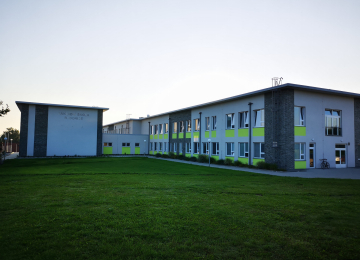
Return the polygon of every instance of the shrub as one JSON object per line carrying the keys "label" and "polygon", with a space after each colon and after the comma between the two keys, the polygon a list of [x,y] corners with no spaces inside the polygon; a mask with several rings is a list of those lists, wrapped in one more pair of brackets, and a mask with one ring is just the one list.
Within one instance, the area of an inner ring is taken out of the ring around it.
{"label": "shrub", "polygon": [[176,157],[180,160],[185,160],[185,156],[183,155],[179,155]]}
{"label": "shrub", "polygon": [[190,157],[190,161],[196,162],[197,160],[197,158],[195,157]]}
{"label": "shrub", "polygon": [[171,159],[175,154],[173,152],[169,152],[169,154],[168,154]]}
{"label": "shrub", "polygon": [[256,163],[256,167],[260,169],[265,169],[266,167],[266,163],[264,161],[260,161]]}
{"label": "shrub", "polygon": [[225,161],[222,159],[220,159],[216,161],[216,164],[220,165],[224,165]]}
{"label": "shrub", "polygon": [[210,162],[211,164],[215,164],[216,163],[216,159],[212,157],[210,157]]}
{"label": "shrub", "polygon": [[198,156],[197,161],[201,163],[205,163],[209,161],[209,157],[206,155],[202,154]]}
{"label": "shrub", "polygon": [[224,164],[229,166],[233,165],[233,161],[229,158],[226,158],[224,162]]}
{"label": "shrub", "polygon": [[155,156],[157,157],[161,157],[161,154],[160,153],[156,153]]}
{"label": "shrub", "polygon": [[234,165],[239,167],[243,167],[243,163],[241,161],[237,160],[238,161],[234,161]]}
{"label": "shrub", "polygon": [[164,154],[161,155],[162,158],[169,158],[169,155],[164,153]]}
{"label": "shrub", "polygon": [[256,166],[257,168],[262,169],[273,170],[277,170],[278,168],[276,164],[272,164],[264,162],[265,161],[261,161],[257,163]]}

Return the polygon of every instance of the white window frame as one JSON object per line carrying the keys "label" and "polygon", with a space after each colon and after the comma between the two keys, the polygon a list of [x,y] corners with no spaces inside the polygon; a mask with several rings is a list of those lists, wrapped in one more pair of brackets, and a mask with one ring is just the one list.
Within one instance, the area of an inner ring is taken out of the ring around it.
{"label": "white window frame", "polygon": [[167,142],[164,142],[164,152],[167,152]]}
{"label": "white window frame", "polygon": [[159,133],[162,134],[163,134],[163,124],[159,124]]}
{"label": "white window frame", "polygon": [[177,143],[173,143],[173,152],[176,153],[177,151]]}
{"label": "white window frame", "polygon": [[[234,156],[235,152],[234,154],[234,142],[227,142],[226,145],[226,156]],[[230,145],[230,155],[228,152],[228,148]]]}
{"label": "white window frame", "polygon": [[249,128],[249,115],[248,111],[243,111],[245,112],[240,112],[239,115],[239,128]]}
{"label": "white window frame", "polygon": [[165,133],[168,133],[169,132],[168,123],[165,123]]}
{"label": "white window frame", "polygon": [[217,128],[217,120],[216,116],[212,116],[212,130],[216,130]]}
{"label": "white window frame", "polygon": [[[305,154],[306,148],[306,144],[304,143],[295,143],[294,146],[294,156],[295,160],[300,161],[304,161],[306,159]],[[300,157],[296,158],[297,153],[297,149],[299,149],[298,156]]]}
{"label": "white window frame", "polygon": [[191,132],[191,120],[187,120],[186,123],[187,121],[187,132]]}
{"label": "white window frame", "polygon": [[195,142],[193,143],[194,147],[193,145],[194,149],[194,154],[200,154],[200,146],[199,142]]}
{"label": "white window frame", "polygon": [[155,133],[157,136],[158,132],[158,125],[154,125],[155,129]]}
{"label": "white window frame", "polygon": [[185,153],[191,153],[191,143],[186,143],[186,149]]}
{"label": "white window frame", "polygon": [[205,117],[205,131],[209,131],[210,129],[210,117]]}
{"label": "white window frame", "polygon": [[153,151],[153,142],[150,142],[150,151]]}
{"label": "white window frame", "polygon": [[184,122],[182,121],[178,122],[180,123],[179,126],[180,124],[179,131],[181,133],[185,132],[184,131]]}
{"label": "white window frame", "polygon": [[[239,152],[238,157],[247,158],[249,157],[249,143],[247,142],[239,142]],[[243,146],[244,153],[242,155],[241,150],[241,146]]]}
{"label": "white window frame", "polygon": [[[219,142],[212,142],[211,144],[213,148],[212,151],[212,155],[219,155],[220,154],[219,147]],[[214,150],[214,146],[215,144],[215,148]]]}
{"label": "white window frame", "polygon": [[173,133],[177,133],[177,129],[178,131],[177,126],[177,122],[173,122]]}
{"label": "white window frame", "polygon": [[[325,132],[326,136],[342,136],[341,130],[341,125],[342,121],[341,119],[342,115],[342,111],[340,110],[325,109]],[[337,134],[334,134],[334,128],[338,128]],[[332,114],[330,115],[326,115],[326,111],[330,112]],[[328,119],[330,119],[331,126],[328,125]],[[334,117],[333,113],[336,112],[339,114],[335,116]],[[332,134],[329,134],[329,128],[331,128]],[[333,126],[337,124],[339,126]]]}
{"label": "white window frame", "polygon": [[[259,159],[264,159],[265,157],[265,147],[264,143],[254,143],[254,158]],[[258,157],[255,153],[256,149],[257,148],[255,148],[258,144],[259,146],[259,151],[260,153]]]}
{"label": "white window frame", "polygon": [[162,142],[159,142],[159,151],[163,152],[162,151],[163,147],[162,146]]}
{"label": "white window frame", "polygon": [[[304,117],[305,111],[305,107],[303,107],[295,106],[294,109],[294,126],[305,126],[305,115]],[[298,117],[298,121],[297,119]]]}
{"label": "white window frame", "polygon": [[254,110],[255,116],[255,127],[264,127],[265,125],[265,116],[264,109],[259,109],[261,110]]}
{"label": "white window frame", "polygon": [[157,151],[157,142],[154,142],[154,151]]}
{"label": "white window frame", "polygon": [[[155,126],[151,125],[150,128],[150,135],[153,135],[154,131],[153,127]],[[123,124],[121,127],[121,131],[123,129]],[[121,132],[121,133],[122,133],[123,132]]]}
{"label": "white window frame", "polygon": [[[235,120],[234,113],[228,113],[230,114],[226,114],[226,119],[225,121],[226,125],[226,129],[235,129]],[[228,125],[228,119],[230,116],[230,125]]]}
{"label": "white window frame", "polygon": [[203,149],[202,153],[205,154],[209,154],[209,142],[203,142]]}
{"label": "white window frame", "polygon": [[195,127],[194,131],[200,131],[200,122],[199,118],[195,119],[194,118],[194,123]]}

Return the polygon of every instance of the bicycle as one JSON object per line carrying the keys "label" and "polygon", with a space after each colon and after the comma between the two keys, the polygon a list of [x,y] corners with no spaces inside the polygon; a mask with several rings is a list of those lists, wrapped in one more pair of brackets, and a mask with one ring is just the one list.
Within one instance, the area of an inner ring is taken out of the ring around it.
{"label": "bicycle", "polygon": [[321,162],[322,160],[321,164],[321,168],[324,169],[329,169],[330,167],[330,163],[326,161],[328,160],[326,159],[320,159]]}

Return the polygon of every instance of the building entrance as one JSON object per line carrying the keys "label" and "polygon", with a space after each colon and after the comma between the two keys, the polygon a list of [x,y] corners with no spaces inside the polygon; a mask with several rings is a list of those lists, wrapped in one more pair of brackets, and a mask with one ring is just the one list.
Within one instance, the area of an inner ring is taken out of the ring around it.
{"label": "building entrance", "polygon": [[344,144],[338,144],[336,145],[335,146],[335,164],[336,168],[345,168],[347,167],[346,156],[346,145]]}

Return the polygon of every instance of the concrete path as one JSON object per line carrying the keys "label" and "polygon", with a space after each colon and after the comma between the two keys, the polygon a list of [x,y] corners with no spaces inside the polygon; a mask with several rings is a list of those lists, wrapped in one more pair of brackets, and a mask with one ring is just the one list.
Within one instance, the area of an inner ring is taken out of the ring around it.
{"label": "concrete path", "polygon": [[11,153],[7,155],[6,155],[5,159],[7,160],[10,159],[14,159],[18,157],[19,153],[20,152],[14,152],[12,153]]}
{"label": "concrete path", "polygon": [[[294,172],[290,172],[274,171],[258,169],[248,168],[244,168],[233,166],[211,164],[210,167],[215,168],[227,169],[231,170],[251,172],[256,173],[287,177],[313,178],[325,178],[348,179],[360,179],[360,168],[328,169],[310,169],[302,171]],[[148,157],[154,159],[155,159],[172,161],[182,163],[197,165],[205,167],[209,167],[208,164],[188,161],[172,159],[153,157]]]}

